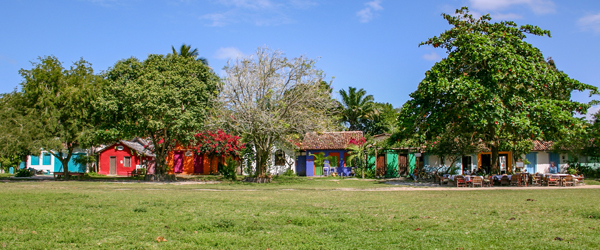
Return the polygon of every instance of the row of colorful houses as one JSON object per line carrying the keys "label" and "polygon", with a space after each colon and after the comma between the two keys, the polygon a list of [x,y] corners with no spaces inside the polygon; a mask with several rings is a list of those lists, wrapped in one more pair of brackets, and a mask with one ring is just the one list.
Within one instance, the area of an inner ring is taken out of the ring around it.
{"label": "row of colorful houses", "polygon": [[[363,136],[362,131],[345,131],[341,132],[307,133],[297,151],[280,148],[273,153],[269,169],[272,174],[279,174],[291,168],[298,176],[322,176],[332,172],[347,176],[352,174],[353,169],[346,160],[349,155],[347,148],[352,143],[360,140]],[[129,141],[122,140],[99,150],[98,173],[108,175],[125,176],[137,169],[146,168],[152,174],[155,157],[151,150],[150,142],[141,138],[135,138]],[[437,169],[449,166],[451,162],[447,160],[443,163],[438,156],[425,152],[419,153],[415,148],[394,148],[392,149],[381,149],[373,155],[367,156],[368,168],[376,170],[377,176],[392,178],[411,174],[416,167],[423,167],[427,169]],[[180,175],[205,175],[217,172],[218,163],[224,161],[224,157],[195,153],[193,149],[177,146],[167,157],[170,173]],[[547,173],[552,162],[558,166],[561,172],[568,168],[568,163],[573,156],[552,152],[552,142],[534,141],[534,147],[532,151],[518,158],[526,159],[529,163],[524,166],[528,173]],[[490,173],[491,163],[491,152],[481,152],[462,156],[454,162],[458,169],[457,174],[484,170]],[[29,156],[26,166],[50,173],[63,171],[60,161],[44,150],[39,156]],[[501,171],[506,171],[514,166],[512,153],[500,151],[498,159]],[[86,152],[80,151],[74,153],[69,165],[69,172],[86,172],[85,165],[76,163],[76,159]],[[390,134],[384,134],[373,137],[376,142],[386,140]],[[589,164],[594,167],[600,167],[600,163],[592,159]],[[317,159],[326,159],[320,163]]]}

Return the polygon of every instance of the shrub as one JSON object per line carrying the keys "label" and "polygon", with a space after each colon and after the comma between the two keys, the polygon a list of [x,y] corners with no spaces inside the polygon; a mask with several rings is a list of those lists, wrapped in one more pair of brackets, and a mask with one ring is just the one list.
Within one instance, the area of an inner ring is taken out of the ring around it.
{"label": "shrub", "polygon": [[290,168],[291,169],[288,169],[281,175],[286,176],[296,176],[296,173]]}
{"label": "shrub", "polygon": [[225,179],[233,180],[237,180],[237,176],[236,169],[237,171],[238,162],[231,157],[227,157],[225,161],[225,164],[219,163],[219,168],[221,171],[221,173]]}
{"label": "shrub", "polygon": [[32,175],[31,171],[27,169],[23,168],[16,172],[15,177],[31,177]]}
{"label": "shrub", "polygon": [[369,168],[371,169],[366,169],[365,172],[365,178],[369,179],[373,179],[376,178],[375,173],[376,175],[376,171],[375,168]]}

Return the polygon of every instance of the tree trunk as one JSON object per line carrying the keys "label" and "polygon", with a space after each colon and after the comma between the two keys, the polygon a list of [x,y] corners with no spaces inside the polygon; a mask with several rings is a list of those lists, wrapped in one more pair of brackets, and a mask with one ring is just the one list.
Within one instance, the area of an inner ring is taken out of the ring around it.
{"label": "tree trunk", "polygon": [[366,178],[365,177],[365,170],[368,165],[368,157],[366,153],[364,159],[362,166],[363,165],[361,169],[362,169],[362,179]]}
{"label": "tree trunk", "polygon": [[494,171],[498,173],[500,173],[500,170],[498,164],[499,150],[498,143],[496,142],[494,142],[491,147],[492,154],[491,158],[492,164],[492,171]]}

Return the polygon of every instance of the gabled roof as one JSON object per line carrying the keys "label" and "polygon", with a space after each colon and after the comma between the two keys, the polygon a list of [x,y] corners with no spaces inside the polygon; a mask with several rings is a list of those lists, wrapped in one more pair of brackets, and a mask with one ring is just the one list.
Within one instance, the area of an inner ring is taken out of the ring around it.
{"label": "gabled roof", "polygon": [[312,132],[306,133],[304,139],[300,148],[302,150],[310,150],[319,149],[323,150],[342,149],[346,149],[351,139],[358,140],[363,137],[362,131],[343,131],[341,132],[328,132],[320,133]]}
{"label": "gabled roof", "polygon": [[[97,152],[99,153],[117,144],[121,144],[125,146],[126,146],[132,150],[136,151],[137,154],[139,154],[151,157],[155,157],[155,156],[150,149],[150,143],[145,140],[138,137],[136,137],[130,141],[122,140],[118,142],[106,147],[99,151]],[[144,142],[147,144],[142,144]]]}

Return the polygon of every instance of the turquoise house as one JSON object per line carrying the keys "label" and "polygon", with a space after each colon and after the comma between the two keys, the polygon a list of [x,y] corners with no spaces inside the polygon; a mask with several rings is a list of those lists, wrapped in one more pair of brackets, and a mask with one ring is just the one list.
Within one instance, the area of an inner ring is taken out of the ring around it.
{"label": "turquoise house", "polygon": [[[86,165],[84,164],[79,164],[75,162],[75,158],[76,159],[87,154],[84,153],[73,153],[69,162],[68,163],[68,171],[71,172],[85,173],[86,171]],[[61,162],[57,157],[55,160],[54,158],[54,172],[64,172],[64,168]]]}

